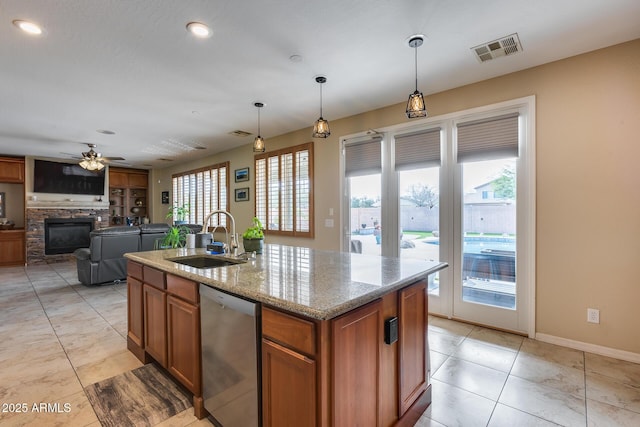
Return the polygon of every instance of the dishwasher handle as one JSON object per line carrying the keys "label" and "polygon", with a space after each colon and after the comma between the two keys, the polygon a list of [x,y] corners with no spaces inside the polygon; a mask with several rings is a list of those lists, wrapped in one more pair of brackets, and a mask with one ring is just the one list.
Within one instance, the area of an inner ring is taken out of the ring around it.
{"label": "dishwasher handle", "polygon": [[258,304],[212,288],[205,284],[201,283],[200,286],[200,296],[212,300],[223,308],[227,308],[256,318],[258,308]]}

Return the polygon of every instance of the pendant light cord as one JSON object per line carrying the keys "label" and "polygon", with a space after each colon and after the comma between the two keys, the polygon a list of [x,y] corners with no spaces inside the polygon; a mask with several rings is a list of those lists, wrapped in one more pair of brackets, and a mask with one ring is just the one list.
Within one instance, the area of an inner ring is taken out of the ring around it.
{"label": "pendant light cord", "polygon": [[415,57],[415,74],[416,92],[418,89],[418,83],[417,74],[418,70],[417,65],[417,46],[414,47]]}
{"label": "pendant light cord", "polygon": [[320,83],[320,115],[321,119],[323,117],[322,104],[322,87],[323,83]]}

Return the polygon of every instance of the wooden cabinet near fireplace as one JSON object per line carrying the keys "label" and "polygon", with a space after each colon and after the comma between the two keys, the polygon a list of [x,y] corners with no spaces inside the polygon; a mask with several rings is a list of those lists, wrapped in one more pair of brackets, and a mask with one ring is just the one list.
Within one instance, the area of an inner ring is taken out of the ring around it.
{"label": "wooden cabinet near fireplace", "polygon": [[141,224],[144,217],[149,217],[148,202],[148,171],[144,170],[109,167],[109,174],[110,225],[127,225],[127,218],[135,225]]}
{"label": "wooden cabinet near fireplace", "polygon": [[25,216],[25,157],[6,157],[0,156],[0,218],[12,222],[12,225],[0,225],[0,267],[9,266],[24,266],[26,261]]}

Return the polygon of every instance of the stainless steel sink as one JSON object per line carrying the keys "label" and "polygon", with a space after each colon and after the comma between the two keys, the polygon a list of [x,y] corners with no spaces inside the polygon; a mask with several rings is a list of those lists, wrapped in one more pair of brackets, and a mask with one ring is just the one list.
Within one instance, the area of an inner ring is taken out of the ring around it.
{"label": "stainless steel sink", "polygon": [[245,263],[246,261],[238,259],[232,259],[225,257],[201,255],[197,255],[193,256],[188,256],[173,258],[169,258],[166,260],[197,268],[212,268],[221,267]]}

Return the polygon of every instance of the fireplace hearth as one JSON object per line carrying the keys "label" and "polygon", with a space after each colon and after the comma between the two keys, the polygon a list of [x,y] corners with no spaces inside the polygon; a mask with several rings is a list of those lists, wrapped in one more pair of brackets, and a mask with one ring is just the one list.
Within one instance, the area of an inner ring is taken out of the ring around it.
{"label": "fireplace hearth", "polygon": [[94,228],[94,218],[82,217],[84,218],[45,218],[44,222],[45,240],[45,255],[49,255],[73,253],[76,249],[89,247],[90,241],[90,233]]}

